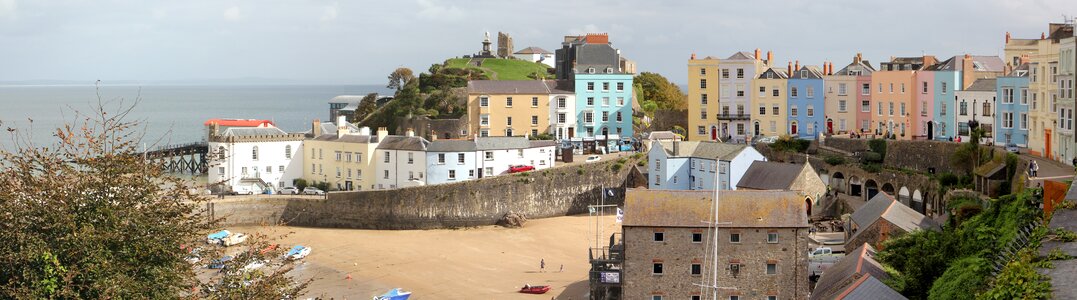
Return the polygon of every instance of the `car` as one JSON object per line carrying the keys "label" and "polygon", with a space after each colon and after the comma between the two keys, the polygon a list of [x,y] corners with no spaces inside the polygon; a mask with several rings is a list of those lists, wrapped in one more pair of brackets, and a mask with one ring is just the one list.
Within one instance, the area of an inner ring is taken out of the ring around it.
{"label": "car", "polygon": [[296,195],[300,193],[299,189],[293,186],[289,186],[281,189],[278,193],[281,194],[285,194]]}
{"label": "car", "polygon": [[532,166],[526,165],[514,165],[509,167],[509,173],[516,173],[530,171],[536,169]]}
{"label": "car", "polygon": [[597,155],[590,155],[592,156],[588,156],[585,162],[596,162],[602,159],[601,158],[601,157]]}
{"label": "car", "polygon": [[1018,146],[1014,143],[1007,143],[1005,146],[1006,151],[1019,154],[1020,150]]}
{"label": "car", "polygon": [[317,188],[313,187],[305,187],[303,190],[303,194],[306,195],[323,195],[326,193],[325,192]]}

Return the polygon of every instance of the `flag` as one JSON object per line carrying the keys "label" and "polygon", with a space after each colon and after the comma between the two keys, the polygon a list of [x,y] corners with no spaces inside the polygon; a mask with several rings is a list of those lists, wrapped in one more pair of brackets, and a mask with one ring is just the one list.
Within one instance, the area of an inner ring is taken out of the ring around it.
{"label": "flag", "polygon": [[616,215],[616,222],[620,223],[623,222],[624,213],[622,209],[621,208],[617,208]]}

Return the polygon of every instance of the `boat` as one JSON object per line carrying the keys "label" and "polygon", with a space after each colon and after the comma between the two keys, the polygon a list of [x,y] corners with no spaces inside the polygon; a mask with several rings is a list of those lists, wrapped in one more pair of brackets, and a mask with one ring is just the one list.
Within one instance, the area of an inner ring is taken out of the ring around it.
{"label": "boat", "polygon": [[207,235],[207,243],[210,244],[218,244],[222,241],[221,240],[231,235],[231,234],[232,233],[227,230],[221,230],[221,231]]}
{"label": "boat", "polygon": [[230,235],[226,237],[221,239],[221,245],[227,247],[239,244],[245,242],[248,238],[248,234],[239,233],[235,233],[237,234]]}
{"label": "boat", "polygon": [[285,257],[292,260],[298,260],[303,258],[310,254],[312,248],[300,245],[296,245],[288,251]]}
{"label": "boat", "polygon": [[549,291],[551,287],[546,285],[540,286],[524,285],[519,291],[520,293],[537,294],[543,294]]}
{"label": "boat", "polygon": [[406,300],[411,296],[411,292],[402,291],[402,288],[395,288],[382,295],[374,297],[373,300]]}

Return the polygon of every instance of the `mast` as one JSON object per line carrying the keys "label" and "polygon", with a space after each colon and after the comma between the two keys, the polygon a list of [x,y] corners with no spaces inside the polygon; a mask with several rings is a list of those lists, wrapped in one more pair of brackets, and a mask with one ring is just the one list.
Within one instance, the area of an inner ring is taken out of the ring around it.
{"label": "mast", "polygon": [[[717,282],[718,272],[718,222],[719,192],[721,189],[720,172],[715,172],[715,184],[714,197],[712,202],[713,212],[711,219],[712,221],[710,226],[713,226],[713,234],[711,248],[712,246],[712,280],[711,284],[712,292],[712,300],[718,300],[718,280]],[[720,161],[716,159],[715,164],[716,162],[715,169],[720,162]]]}

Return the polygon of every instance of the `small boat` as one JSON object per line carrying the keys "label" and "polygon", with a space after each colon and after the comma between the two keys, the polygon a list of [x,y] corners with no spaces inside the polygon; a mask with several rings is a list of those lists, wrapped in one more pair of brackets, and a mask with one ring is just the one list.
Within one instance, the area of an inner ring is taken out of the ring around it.
{"label": "small boat", "polygon": [[207,265],[207,268],[212,269],[223,269],[228,261],[230,261],[234,258],[231,256],[224,256],[224,257],[217,259],[213,260],[211,263]]}
{"label": "small boat", "polygon": [[411,292],[402,291],[401,288],[395,288],[380,296],[373,297],[373,300],[406,300],[411,296]]}
{"label": "small boat", "polygon": [[298,260],[304,258],[313,250],[309,247],[300,245],[296,245],[288,251],[285,257],[291,260]]}
{"label": "small boat", "polygon": [[240,233],[236,233],[221,239],[220,244],[227,247],[239,244],[245,242],[248,238],[247,234]]}
{"label": "small boat", "polygon": [[550,290],[550,286],[538,286],[526,285],[519,290],[520,293],[537,294],[543,294],[549,291]]}
{"label": "small boat", "polygon": [[231,234],[232,233],[227,230],[223,230],[221,231],[207,235],[207,243],[210,244],[218,244],[222,241],[221,240],[231,235]]}

